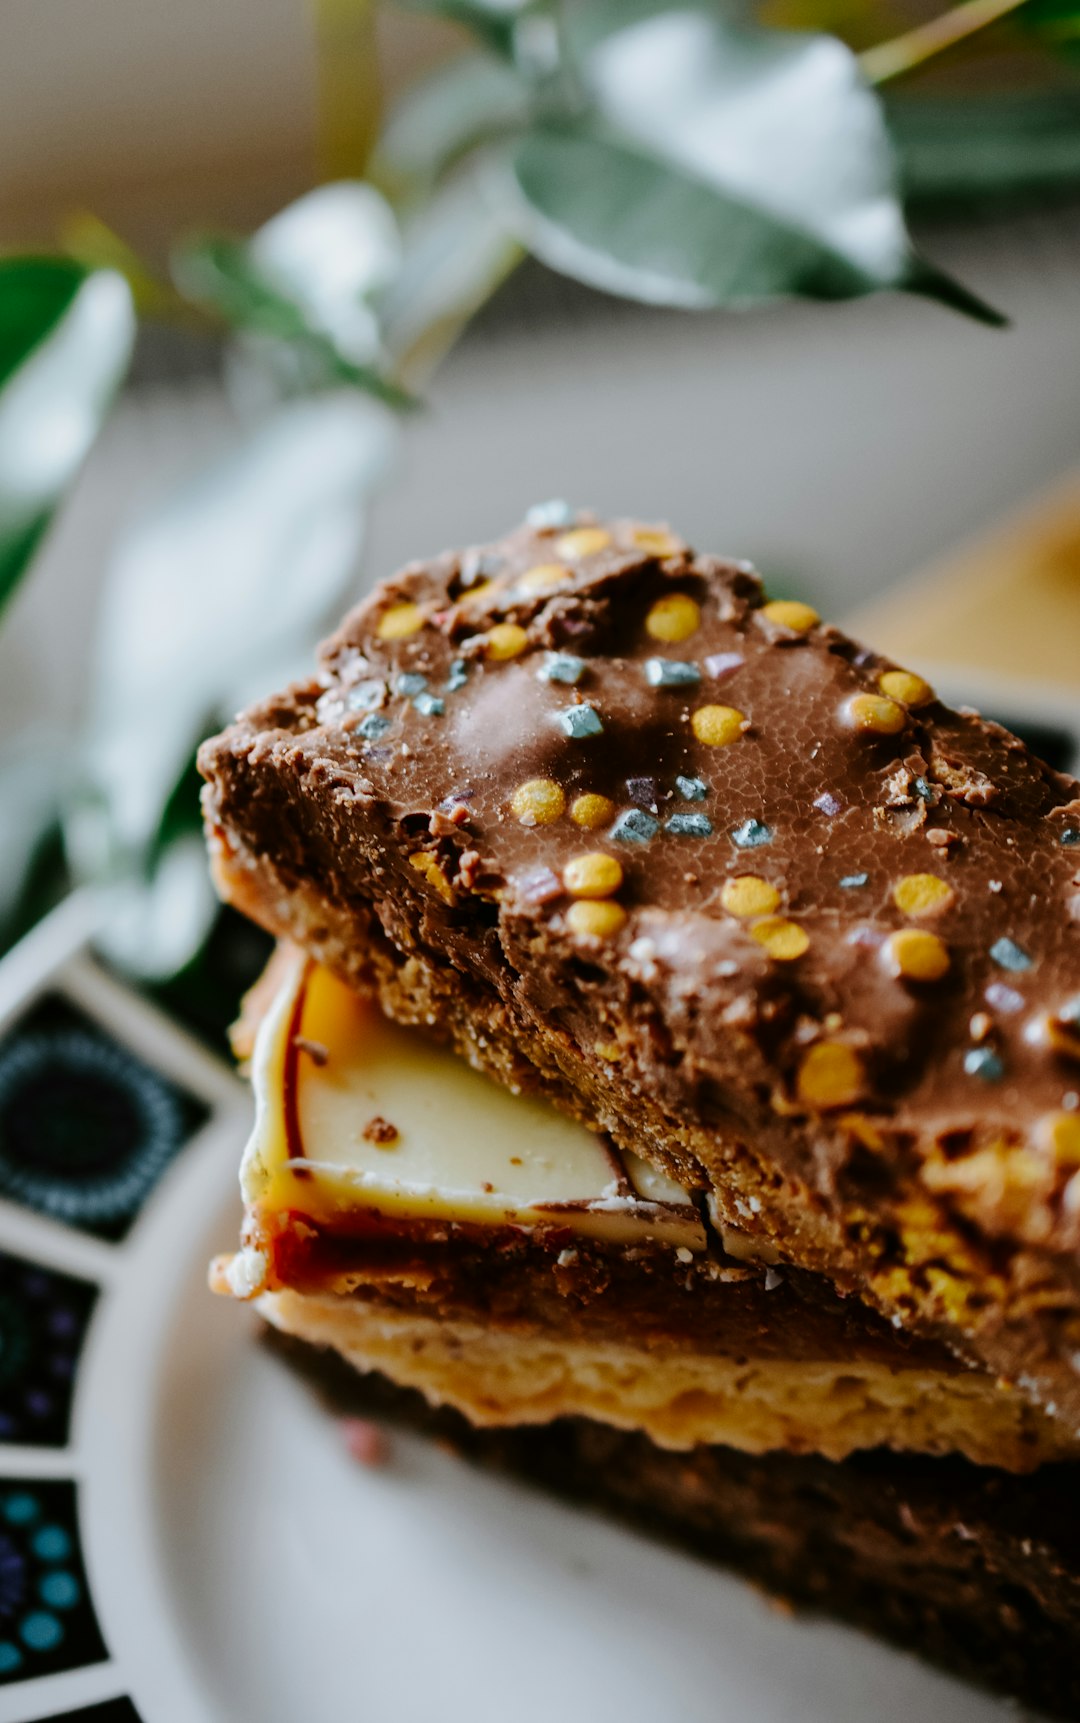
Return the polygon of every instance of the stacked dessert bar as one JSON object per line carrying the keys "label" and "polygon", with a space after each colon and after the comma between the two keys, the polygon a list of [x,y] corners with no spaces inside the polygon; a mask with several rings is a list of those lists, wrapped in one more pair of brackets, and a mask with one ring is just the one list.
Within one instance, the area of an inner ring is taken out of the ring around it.
{"label": "stacked dessert bar", "polygon": [[1080,1466],[1080,791],[997,726],[942,705],[922,678],[857,646],[800,602],[768,600],[749,566],[697,554],[663,528],[564,516],[553,507],[498,544],[407,568],[344,621],[310,680],[250,711],[202,750],[207,827],[219,890],[283,942],[241,1025],[258,1107],[243,1169],[244,1243],[216,1280],[287,1334],[355,1365],[354,1394],[448,1429],[469,1451],[613,1508],[751,1573],[779,1592],[858,1620],[975,1676],[1069,1715],[1080,1706]]}

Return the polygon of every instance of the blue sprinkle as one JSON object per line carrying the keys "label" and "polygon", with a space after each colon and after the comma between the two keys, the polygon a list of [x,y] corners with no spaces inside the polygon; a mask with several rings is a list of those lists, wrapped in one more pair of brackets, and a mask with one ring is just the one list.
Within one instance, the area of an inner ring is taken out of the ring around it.
{"label": "blue sprinkle", "polygon": [[0,1641],[0,1676],[11,1674],[20,1667],[23,1660],[22,1654],[14,1643],[10,1641]]}
{"label": "blue sprinkle", "polygon": [[392,727],[389,719],[378,713],[371,713],[361,721],[358,727],[358,731],[366,740],[373,741],[379,739]]}
{"label": "blue sprinkle", "polygon": [[400,695],[407,697],[413,697],[423,692],[427,686],[427,677],[417,672],[405,672],[398,675],[395,682],[395,691]]}
{"label": "blue sprinkle", "polygon": [[765,846],[771,843],[774,835],[770,827],[755,819],[748,819],[732,831],[731,836],[736,846],[741,849],[748,849]]}
{"label": "blue sprinkle", "polygon": [[603,725],[598,713],[590,705],[582,704],[563,709],[556,714],[556,720],[566,735],[572,739],[582,739],[602,733]]}
{"label": "blue sprinkle", "polygon": [[569,526],[575,518],[574,512],[566,501],[561,499],[553,499],[546,502],[534,505],[528,509],[525,519],[527,525],[536,528]]}
{"label": "blue sprinkle", "polygon": [[969,1050],[964,1056],[963,1065],[965,1071],[968,1075],[977,1076],[988,1082],[995,1082],[1000,1080],[1004,1074],[1004,1065],[999,1055],[990,1048],[978,1047]]}
{"label": "blue sprinkle", "polygon": [[345,700],[346,706],[352,711],[368,711],[378,707],[385,696],[385,684],[382,680],[372,679],[357,683],[346,693]]}
{"label": "blue sprinkle", "polygon": [[14,1525],[26,1525],[37,1517],[39,1510],[37,1499],[28,1493],[18,1492],[9,1496],[4,1504],[3,1513],[8,1523]]}
{"label": "blue sprinkle", "polygon": [[700,778],[679,775],[676,779],[676,786],[681,796],[688,801],[699,801],[705,799],[708,789],[706,783]]}
{"label": "blue sprinkle", "polygon": [[43,1602],[51,1608],[64,1610],[72,1608],[80,1601],[81,1591],[78,1581],[72,1574],[64,1570],[56,1570],[46,1575],[42,1580],[39,1587],[39,1594]]}
{"label": "blue sprinkle", "polygon": [[989,955],[997,965],[1011,972],[1022,972],[1032,968],[1033,960],[1027,952],[1009,937],[1003,937],[998,939],[990,949]]}
{"label": "blue sprinkle", "polygon": [[1059,1019],[1063,1022],[1073,1026],[1080,1027],[1080,996],[1064,1005],[1058,1013]]}
{"label": "blue sprinkle", "polygon": [[33,1552],[43,1561],[57,1561],[65,1559],[70,1552],[71,1542],[67,1532],[59,1525],[48,1525],[40,1529],[35,1535],[32,1542]]}
{"label": "blue sprinkle", "polygon": [[659,821],[644,810],[635,808],[620,814],[609,834],[610,838],[616,841],[635,843],[646,843],[654,837],[659,829]]}
{"label": "blue sprinkle", "polygon": [[417,694],[413,701],[414,709],[423,716],[441,716],[445,710],[445,701],[440,697],[426,691]]}
{"label": "blue sprinkle", "polygon": [[701,672],[695,664],[658,658],[650,658],[645,665],[646,678],[650,686],[660,688],[695,686],[701,681]]}
{"label": "blue sprinkle", "polygon": [[713,830],[712,821],[703,813],[681,813],[670,816],[665,824],[665,829],[672,834],[680,836],[705,837],[712,835]]}
{"label": "blue sprinkle", "polygon": [[839,881],[840,887],[846,889],[857,889],[866,886],[869,880],[869,874],[865,871],[844,876]]}
{"label": "blue sprinkle", "polygon": [[577,684],[585,672],[586,664],[583,659],[573,654],[562,652],[550,652],[537,674],[543,680],[570,686]]}
{"label": "blue sprinkle", "polygon": [[926,778],[919,776],[914,779],[912,787],[917,798],[925,802],[932,802],[934,791]]}
{"label": "blue sprinkle", "polygon": [[468,673],[468,666],[465,660],[460,658],[453,661],[450,666],[448,679],[446,683],[446,692],[457,692],[466,684]]}
{"label": "blue sprinkle", "polygon": [[64,1630],[59,1620],[54,1615],[41,1611],[29,1613],[20,1624],[19,1633],[25,1644],[33,1651],[47,1651],[56,1647],[63,1638]]}
{"label": "blue sprinkle", "polygon": [[1067,827],[1061,832],[1060,841],[1062,845],[1067,847],[1080,845],[1080,828]]}

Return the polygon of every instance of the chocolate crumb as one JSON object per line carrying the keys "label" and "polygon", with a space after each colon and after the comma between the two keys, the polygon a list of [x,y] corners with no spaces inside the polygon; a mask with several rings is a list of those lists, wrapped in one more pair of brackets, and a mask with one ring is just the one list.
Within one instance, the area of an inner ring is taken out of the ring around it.
{"label": "chocolate crumb", "polygon": [[388,1146],[398,1141],[400,1133],[397,1127],[383,1117],[376,1115],[370,1119],[364,1127],[362,1133],[364,1139],[382,1147]]}
{"label": "chocolate crumb", "polygon": [[293,1037],[293,1044],[298,1050],[307,1054],[315,1065],[320,1068],[325,1067],[329,1058],[329,1051],[323,1043],[298,1035]]}

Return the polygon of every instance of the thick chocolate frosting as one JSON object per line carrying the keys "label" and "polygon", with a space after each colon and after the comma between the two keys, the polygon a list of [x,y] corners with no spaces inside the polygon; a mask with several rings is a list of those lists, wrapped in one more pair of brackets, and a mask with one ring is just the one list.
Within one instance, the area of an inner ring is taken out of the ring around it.
{"label": "thick chocolate frosting", "polygon": [[495,545],[410,567],[375,593],[323,648],[318,676],[253,710],[202,750],[207,816],[224,889],[277,932],[290,933],[355,983],[364,975],[346,948],[374,930],[408,988],[408,963],[457,976],[465,1012],[486,1010],[480,1044],[503,1035],[548,1075],[548,1090],[689,1185],[714,1190],[718,1214],[866,1297],[899,1322],[937,1332],[1080,1420],[1080,786],[1045,767],[1014,737],[970,712],[949,710],[919,678],[861,648],[799,604],[769,603],[749,566],[695,554],[663,529],[549,516]]}

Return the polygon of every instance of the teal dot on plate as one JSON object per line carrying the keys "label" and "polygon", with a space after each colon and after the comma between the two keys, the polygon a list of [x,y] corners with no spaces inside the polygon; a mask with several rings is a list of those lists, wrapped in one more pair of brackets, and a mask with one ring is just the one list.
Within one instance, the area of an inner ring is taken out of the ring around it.
{"label": "teal dot on plate", "polygon": [[34,1554],[43,1561],[61,1561],[69,1555],[71,1548],[71,1541],[66,1531],[58,1525],[49,1525],[41,1528],[33,1537],[32,1547]]}
{"label": "teal dot on plate", "polygon": [[75,1577],[65,1570],[57,1570],[45,1575],[39,1586],[39,1594],[43,1602],[53,1609],[69,1609],[74,1607],[80,1599],[80,1586]]}
{"label": "teal dot on plate", "polygon": [[64,1630],[59,1620],[53,1614],[38,1610],[27,1615],[20,1624],[19,1633],[24,1642],[31,1650],[45,1652],[53,1649],[63,1640]]}
{"label": "teal dot on plate", "polygon": [[0,1676],[4,1676],[12,1673],[19,1668],[23,1660],[22,1654],[17,1646],[10,1641],[0,1641]]}
{"label": "teal dot on plate", "polygon": [[28,1493],[16,1492],[7,1497],[3,1507],[4,1517],[10,1525],[26,1525],[35,1519],[40,1511],[37,1499]]}

